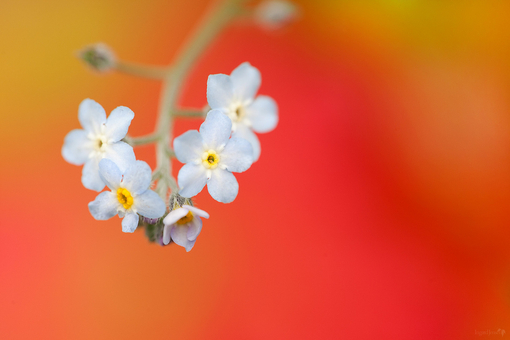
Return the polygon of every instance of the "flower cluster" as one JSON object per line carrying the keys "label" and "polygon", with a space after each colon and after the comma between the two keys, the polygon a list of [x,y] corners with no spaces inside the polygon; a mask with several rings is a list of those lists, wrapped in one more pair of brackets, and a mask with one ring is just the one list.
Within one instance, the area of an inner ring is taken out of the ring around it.
{"label": "flower cluster", "polygon": [[[93,100],[87,98],[79,105],[78,116],[81,127],[68,133],[64,140],[62,155],[68,163],[83,166],[81,180],[84,187],[100,193],[87,205],[92,216],[97,220],[107,220],[117,215],[121,218],[122,232],[132,233],[140,227],[144,228],[149,241],[165,246],[173,243],[191,251],[202,229],[202,218],[210,218],[208,213],[194,206],[193,200],[205,187],[213,199],[224,204],[233,202],[239,194],[239,184],[234,173],[246,172],[261,156],[261,145],[257,134],[272,131],[278,123],[278,109],[275,100],[265,95],[257,95],[261,82],[261,73],[246,61],[229,74],[213,74],[208,77],[206,95],[208,109],[180,109],[176,103],[183,84],[193,64],[215,35],[229,23],[241,18],[247,18],[246,13],[251,10],[253,21],[268,29],[279,29],[296,17],[297,7],[287,0],[264,0],[254,6],[247,6],[243,0],[225,0],[206,18],[191,41],[176,58],[176,63],[162,67],[148,66],[120,61],[109,47],[101,43],[87,46],[77,54],[95,72],[117,71],[162,81],[163,92],[155,132],[145,136],[133,137],[126,135],[135,115],[128,107],[119,106],[107,116],[102,106]],[[187,117],[200,117],[205,119],[198,130],[189,130],[171,141],[173,120]],[[153,172],[147,163],[136,159],[133,147],[153,143],[156,148],[156,166]],[[172,157],[184,164],[175,179],[172,172]]]}
{"label": "flower cluster", "polygon": [[62,153],[65,160],[72,164],[83,165],[82,182],[87,189],[102,191],[106,186],[109,190],[101,192],[88,206],[91,214],[96,220],[107,220],[116,215],[122,218],[122,230],[130,234],[139,226],[145,226],[149,240],[164,245],[175,243],[190,251],[202,229],[202,218],[209,218],[209,213],[194,207],[192,200],[206,185],[212,198],[223,203],[231,203],[238,196],[239,184],[233,174],[247,171],[260,155],[260,143],[254,132],[267,132],[275,128],[278,120],[277,106],[274,100],[267,96],[255,96],[261,82],[260,72],[248,63],[243,63],[229,75],[219,74],[209,76],[207,84],[207,100],[211,108],[199,130],[189,130],[173,140],[173,154],[183,165],[177,176],[178,187],[154,191],[149,188],[155,184],[165,183],[164,178],[175,181],[171,173],[153,174],[148,164],[136,159],[132,146],[123,141],[134,116],[133,111],[123,106],[114,109],[108,117],[100,104],[87,98],[79,105],[78,116],[82,129],[73,130],[65,137]]}

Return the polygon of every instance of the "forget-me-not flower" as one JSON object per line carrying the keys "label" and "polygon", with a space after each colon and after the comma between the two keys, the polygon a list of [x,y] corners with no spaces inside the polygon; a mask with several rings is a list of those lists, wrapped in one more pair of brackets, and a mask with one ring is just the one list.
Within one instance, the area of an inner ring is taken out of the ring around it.
{"label": "forget-me-not flower", "polygon": [[99,162],[104,158],[110,159],[119,167],[121,171],[125,171],[128,166],[136,160],[133,149],[130,145],[121,141],[126,135],[134,115],[133,111],[126,107],[120,106],[113,110],[108,118],[102,106],[93,100],[89,99],[85,99],[80,103],[78,117],[81,125],[84,129],[76,129],[69,132],[65,138],[62,153],[63,158],[68,162],[75,165],[84,165],[82,172],[82,183],[88,189],[100,191],[104,188],[105,184],[101,179],[99,175]]}
{"label": "forget-me-not flower", "polygon": [[250,167],[253,161],[253,153],[251,144],[244,139],[235,137],[230,139],[232,124],[231,120],[219,110],[211,110],[207,115],[205,122],[200,127],[200,132],[193,129],[174,139],[174,150],[177,158],[181,163],[186,163],[180,170],[178,176],[178,182],[180,189],[179,194],[184,197],[192,197],[198,194],[207,183],[208,190],[212,197],[219,202],[228,203],[232,202],[237,196],[239,187],[238,183],[232,172],[244,172]]}
{"label": "forget-me-not flower", "polygon": [[202,210],[186,204],[181,207],[177,206],[164,219],[163,244],[166,245],[173,241],[178,245],[184,247],[188,253],[193,247],[199,234],[200,234],[202,227],[202,222],[200,217],[209,218],[209,214]]}
{"label": "forget-me-not flower", "polygon": [[278,109],[275,101],[270,97],[263,95],[255,97],[261,83],[261,76],[259,70],[245,62],[233,70],[230,76],[223,74],[210,75],[207,82],[207,98],[209,106],[213,109],[218,109],[229,117],[232,121],[232,125],[233,137],[240,137],[246,139],[252,144],[254,155],[254,162],[260,157],[260,143],[257,136],[252,132],[263,133],[273,130],[276,126],[278,121]]}
{"label": "forget-me-not flower", "polygon": [[158,218],[163,216],[166,210],[165,202],[153,191],[149,189],[151,182],[151,170],[148,164],[142,161],[137,161],[131,164],[123,174],[119,168],[114,162],[108,159],[102,159],[99,164],[99,173],[102,179],[111,190],[100,193],[95,200],[89,203],[88,207],[93,217],[97,220],[106,220],[118,214],[123,219],[122,224],[122,230],[125,232],[134,232],[138,226],[139,218],[138,214],[148,218]]}

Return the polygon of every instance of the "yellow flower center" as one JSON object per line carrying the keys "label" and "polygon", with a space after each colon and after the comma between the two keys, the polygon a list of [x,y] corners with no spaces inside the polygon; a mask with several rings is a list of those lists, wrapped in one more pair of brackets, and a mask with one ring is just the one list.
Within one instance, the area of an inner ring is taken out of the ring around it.
{"label": "yellow flower center", "polygon": [[187,215],[178,220],[176,223],[182,225],[192,221],[194,217],[191,211],[188,211]]}
{"label": "yellow flower center", "polygon": [[236,121],[240,121],[244,118],[245,114],[245,111],[244,106],[240,105],[242,106],[238,106],[235,111],[236,119]]}
{"label": "yellow flower center", "polygon": [[217,166],[220,159],[219,155],[213,150],[212,149],[208,151],[203,153],[202,158],[202,164],[208,169],[215,169]]}
{"label": "yellow flower center", "polygon": [[117,198],[118,200],[123,206],[126,210],[130,208],[133,204],[133,198],[131,194],[127,189],[123,188],[119,188],[117,191]]}

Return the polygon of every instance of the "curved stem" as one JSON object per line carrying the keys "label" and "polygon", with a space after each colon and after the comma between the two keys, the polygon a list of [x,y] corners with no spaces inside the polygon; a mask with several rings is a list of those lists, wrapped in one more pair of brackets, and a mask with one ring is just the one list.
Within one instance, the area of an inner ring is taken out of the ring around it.
{"label": "curved stem", "polygon": [[176,58],[176,61],[171,70],[164,79],[162,85],[159,111],[155,134],[161,137],[156,144],[156,154],[157,170],[169,176],[168,180],[162,180],[158,181],[158,193],[165,192],[165,200],[168,187],[174,192],[178,190],[177,184],[172,174],[172,166],[167,151],[169,149],[172,138],[173,121],[172,112],[176,107],[177,102],[183,83],[191,68],[202,53],[219,33],[238,13],[242,13],[240,4],[246,0],[225,0],[209,13],[198,27]]}

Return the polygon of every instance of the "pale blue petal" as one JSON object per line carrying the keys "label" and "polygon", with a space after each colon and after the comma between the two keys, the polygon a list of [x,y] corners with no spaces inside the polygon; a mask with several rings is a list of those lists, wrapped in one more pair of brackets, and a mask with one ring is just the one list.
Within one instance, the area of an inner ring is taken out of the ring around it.
{"label": "pale blue petal", "polygon": [[106,122],[106,113],[102,106],[93,100],[89,99],[84,99],[81,103],[79,107],[79,111],[78,116],[80,123],[84,130],[88,132],[92,132],[95,134],[99,134],[101,131],[101,125]]}
{"label": "pale blue petal", "polygon": [[126,143],[122,142],[118,142],[110,144],[104,147],[105,153],[104,157],[110,159],[118,166],[122,173],[124,173],[128,167],[136,161],[135,155],[132,147]]}
{"label": "pale blue petal", "polygon": [[202,138],[200,134],[197,130],[190,130],[174,139],[173,143],[174,147],[174,151],[177,158],[181,163],[188,163],[192,162],[196,160],[200,160],[204,150]]}
{"label": "pale blue petal", "polygon": [[237,124],[237,126],[236,131],[233,133],[232,137],[241,138],[243,138],[247,140],[252,145],[253,153],[253,162],[257,161],[260,156],[261,150],[260,142],[257,136],[252,131],[250,128],[243,124]]}
{"label": "pale blue petal", "polygon": [[200,218],[201,217],[195,216],[191,222],[187,223],[188,227],[187,233],[186,235],[188,240],[191,241],[195,241],[196,239],[199,235],[202,229],[202,222]]}
{"label": "pale blue petal", "polygon": [[134,201],[132,208],[136,212],[141,215],[148,218],[158,218],[163,216],[166,210],[165,202],[161,198],[158,194],[151,190],[148,190],[140,195],[133,197]]}
{"label": "pale blue petal", "polygon": [[196,195],[203,189],[207,182],[207,175],[206,170],[202,164],[196,165],[192,163],[186,163],[180,170],[178,174],[178,183],[180,188],[179,194],[184,197],[190,198]]}
{"label": "pale blue petal", "polygon": [[172,228],[170,232],[172,241],[176,243],[176,244],[185,248],[188,253],[193,247],[195,242],[196,241],[189,241],[187,237],[187,232],[188,228],[186,223],[186,225],[179,226],[181,225],[176,225]]}
{"label": "pale blue petal", "polygon": [[212,171],[212,176],[207,184],[208,190],[213,199],[223,203],[229,203],[233,201],[236,197],[238,193],[239,187],[238,183],[234,175],[229,171],[218,168]]}
{"label": "pale blue petal", "polygon": [[262,96],[258,96],[252,104],[246,107],[246,118],[251,122],[251,126],[254,131],[259,133],[263,133],[268,132],[274,129],[278,122],[278,108],[276,103],[271,97],[260,95]]}
{"label": "pale blue petal", "polygon": [[124,174],[123,183],[123,187],[129,190],[133,194],[137,195],[142,193],[148,189],[150,185],[152,178],[152,172],[150,166],[146,162],[142,161],[136,161],[129,166]]}
{"label": "pale blue petal", "polygon": [[122,231],[126,233],[133,233],[136,229],[138,225],[139,217],[136,213],[127,213],[123,219],[122,222]]}
{"label": "pale blue petal", "polygon": [[88,204],[89,211],[96,220],[105,220],[109,219],[117,214],[117,210],[120,205],[115,194],[110,191],[106,191],[99,194],[96,199]]}
{"label": "pale blue petal", "polygon": [[208,219],[210,217],[208,213],[205,211],[189,205],[184,204],[183,207],[184,208],[190,211],[195,215]]}
{"label": "pale blue petal", "polygon": [[93,157],[88,160],[85,164],[82,170],[82,183],[85,188],[96,191],[101,191],[105,186],[105,184],[101,178],[99,174],[99,166],[98,164],[101,158],[99,157]]}
{"label": "pale blue petal", "polygon": [[178,220],[187,215],[188,211],[188,210],[183,208],[180,208],[173,210],[164,218],[163,223],[166,225],[171,225],[175,224]]}
{"label": "pale blue petal", "polygon": [[112,191],[116,191],[119,187],[122,179],[122,174],[118,166],[111,160],[104,158],[99,163],[99,174],[102,180]]}
{"label": "pale blue petal", "polygon": [[171,231],[174,227],[176,225],[172,224],[165,224],[165,226],[163,232],[163,240],[162,240],[164,245],[168,245],[170,243],[171,237]]}
{"label": "pale blue petal", "polygon": [[258,69],[252,66],[248,62],[244,62],[235,69],[232,72],[230,76],[233,85],[235,97],[239,99],[244,102],[248,101],[252,101],[260,86],[261,82],[261,77],[260,73]]}
{"label": "pale blue petal", "polygon": [[224,114],[218,110],[211,110],[207,115],[205,122],[201,124],[200,131],[201,137],[208,148],[216,150],[218,148],[226,144],[230,136],[232,127],[232,123],[229,117]]}
{"label": "pale blue petal", "polygon": [[91,140],[87,137],[88,133],[84,130],[80,129],[75,129],[67,134],[64,140],[64,144],[62,148],[62,155],[65,160],[70,163],[76,165],[81,165],[85,163],[88,159],[90,154],[93,150],[93,146]]}
{"label": "pale blue petal", "polygon": [[109,116],[106,121],[106,125],[105,134],[110,142],[115,142],[119,141],[126,136],[129,127],[133,118],[134,118],[134,114],[132,110],[128,108],[123,106],[119,106],[111,112]]}
{"label": "pale blue petal", "polygon": [[229,108],[233,100],[234,93],[232,80],[228,75],[222,74],[217,74],[213,75],[209,75],[207,82],[207,99],[209,106],[213,109]]}
{"label": "pale blue petal", "polygon": [[242,172],[246,171],[250,167],[253,162],[253,149],[250,143],[245,139],[235,137],[230,139],[220,156],[221,165],[225,165],[227,170],[231,172]]}

